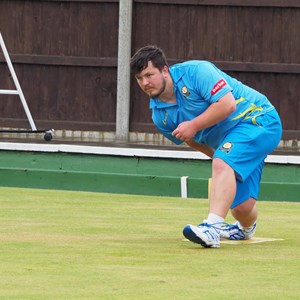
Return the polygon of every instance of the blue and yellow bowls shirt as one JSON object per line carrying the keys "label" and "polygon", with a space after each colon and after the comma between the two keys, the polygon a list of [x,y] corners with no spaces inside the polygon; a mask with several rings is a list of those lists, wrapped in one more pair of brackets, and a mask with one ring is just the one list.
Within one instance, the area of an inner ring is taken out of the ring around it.
{"label": "blue and yellow bowls shirt", "polygon": [[251,88],[230,76],[219,69],[213,64],[207,61],[188,61],[183,63],[173,65],[169,69],[174,85],[174,91],[177,103],[173,104],[164,103],[157,98],[150,98],[150,107],[152,110],[152,120],[159,131],[166,137],[176,144],[180,144],[183,142],[172,136],[172,133],[181,122],[191,120],[203,113],[212,103],[216,102],[231,91],[236,101],[236,111],[220,123],[200,131],[193,137],[196,142],[206,144],[215,149],[216,149],[228,132],[240,122],[250,119],[255,125],[256,117],[274,109],[272,105],[264,95]]}

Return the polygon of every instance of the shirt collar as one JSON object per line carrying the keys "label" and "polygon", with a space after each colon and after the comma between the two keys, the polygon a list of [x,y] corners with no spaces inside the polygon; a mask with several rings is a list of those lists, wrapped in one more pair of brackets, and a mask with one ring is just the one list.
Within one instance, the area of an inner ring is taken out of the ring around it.
{"label": "shirt collar", "polygon": [[177,103],[168,103],[161,101],[157,98],[150,98],[150,106],[149,104],[150,109],[154,108],[155,107],[160,108],[164,108],[173,106],[177,106]]}
{"label": "shirt collar", "polygon": [[178,65],[174,65],[170,67],[169,70],[171,76],[174,84],[177,84],[179,80],[183,77],[184,73],[183,74],[182,68],[175,67]]}
{"label": "shirt collar", "polygon": [[[178,82],[182,77],[184,74],[181,68],[176,68],[176,65],[174,65],[169,68],[169,71],[172,78],[174,84],[174,88],[176,91],[176,86]],[[157,98],[150,98],[150,104],[149,106],[151,109],[155,107],[160,108],[164,108],[179,105],[176,103],[166,103],[162,101],[161,101]]]}

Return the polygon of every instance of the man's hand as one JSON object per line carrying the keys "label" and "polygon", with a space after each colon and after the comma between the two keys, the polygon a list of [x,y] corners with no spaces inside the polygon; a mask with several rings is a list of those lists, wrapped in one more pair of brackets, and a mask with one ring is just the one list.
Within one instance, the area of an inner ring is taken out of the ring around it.
{"label": "man's hand", "polygon": [[226,95],[221,98],[216,102],[211,104],[204,112],[195,118],[189,121],[185,121],[179,124],[177,128],[172,132],[172,135],[179,139],[183,141],[188,141],[199,131],[212,126],[222,121],[228,117],[231,113],[235,111],[236,107],[235,99],[230,91]]}
{"label": "man's hand", "polygon": [[185,121],[179,124],[177,128],[172,132],[172,135],[179,139],[183,141],[187,141],[191,139],[197,132],[198,131],[194,121],[192,120],[190,121]]}

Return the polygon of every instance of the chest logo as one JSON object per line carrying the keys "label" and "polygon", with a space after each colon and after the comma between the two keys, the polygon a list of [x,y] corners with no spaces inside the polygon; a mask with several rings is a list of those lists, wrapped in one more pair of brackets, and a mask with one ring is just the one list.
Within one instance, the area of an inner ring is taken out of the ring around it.
{"label": "chest logo", "polygon": [[190,94],[190,92],[186,86],[183,86],[181,90],[181,92],[184,98],[187,98]]}
{"label": "chest logo", "polygon": [[165,117],[162,122],[165,126],[167,125],[168,113],[169,112],[166,112]]}

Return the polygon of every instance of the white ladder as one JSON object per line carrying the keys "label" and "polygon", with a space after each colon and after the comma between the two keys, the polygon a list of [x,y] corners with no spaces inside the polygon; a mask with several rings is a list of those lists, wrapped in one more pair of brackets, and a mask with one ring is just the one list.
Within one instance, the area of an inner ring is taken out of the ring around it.
{"label": "white ladder", "polygon": [[45,133],[44,139],[49,142],[52,138],[52,135],[53,129],[41,130],[37,130],[28,106],[24,95],[22,89],[20,85],[14,69],[10,58],[5,44],[2,35],[0,31],[0,45],[5,59],[11,75],[16,88],[17,89],[13,90],[0,89],[0,95],[17,95],[19,96],[24,109],[32,130],[0,130],[2,132],[9,132],[30,133],[30,132],[37,133]]}
{"label": "white ladder", "polygon": [[37,129],[34,122],[31,114],[29,109],[24,95],[22,89],[20,85],[14,69],[7,50],[1,32],[0,33],[0,45],[7,64],[14,83],[16,88],[16,90],[6,90],[0,89],[0,94],[13,95],[19,95],[21,101],[32,130],[36,131]]}

